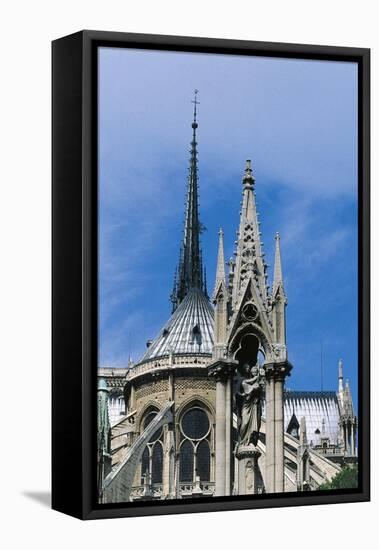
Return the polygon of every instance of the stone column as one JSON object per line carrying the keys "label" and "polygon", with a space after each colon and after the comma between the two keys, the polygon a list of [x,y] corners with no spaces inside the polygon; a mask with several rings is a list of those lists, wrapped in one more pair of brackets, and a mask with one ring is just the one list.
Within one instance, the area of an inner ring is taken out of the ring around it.
{"label": "stone column", "polygon": [[270,493],[284,492],[284,452],[283,389],[285,376],[288,375],[292,367],[288,361],[265,364],[266,380],[266,463],[266,491]]}
{"label": "stone column", "polygon": [[284,492],[284,424],[283,422],[284,418],[283,411],[283,384],[284,380],[280,377],[275,380],[275,492]]}
{"label": "stone column", "polygon": [[135,409],[135,388],[134,384],[132,384],[130,390],[130,412],[133,412]]}
{"label": "stone column", "polygon": [[174,485],[175,489],[174,490],[175,498],[181,498],[180,489],[180,483],[179,476],[180,478],[179,463],[180,457],[178,452],[175,451],[174,458]]}
{"label": "stone column", "polygon": [[275,459],[274,450],[274,446],[270,443],[275,441],[275,420],[274,397],[274,388],[275,384],[273,378],[267,378],[266,391],[266,461],[265,459],[266,467],[266,493],[273,493],[275,490],[275,475],[274,464]]}
{"label": "stone column", "polygon": [[225,495],[231,495],[231,471],[232,449],[232,376],[230,373],[226,380],[225,397]]}
{"label": "stone column", "polygon": [[343,436],[345,452],[346,456],[348,453],[348,448],[347,433],[347,429],[345,420],[344,420],[342,425],[343,427]]}
{"label": "stone column", "polygon": [[225,492],[225,463],[226,459],[225,452],[226,422],[225,415],[225,400],[226,386],[224,378],[219,376],[216,380],[216,424],[215,428],[216,440],[215,459],[216,457],[215,496],[224,496]]}
{"label": "stone column", "polygon": [[166,424],[163,428],[163,458],[162,481],[162,488],[163,494],[166,498],[170,494],[172,490],[170,482],[171,472],[171,456],[173,444],[172,429],[170,429],[170,425]]}
{"label": "stone column", "polygon": [[232,399],[231,392],[232,384],[231,380],[237,362],[233,360],[221,359],[217,359],[212,364],[208,366],[208,373],[216,380],[216,410],[215,433],[215,496],[222,496],[230,494],[231,444],[232,433],[231,429],[232,413]]}
{"label": "stone column", "polygon": [[170,401],[174,401],[174,377],[173,370],[170,366],[167,370],[168,370],[168,397]]}

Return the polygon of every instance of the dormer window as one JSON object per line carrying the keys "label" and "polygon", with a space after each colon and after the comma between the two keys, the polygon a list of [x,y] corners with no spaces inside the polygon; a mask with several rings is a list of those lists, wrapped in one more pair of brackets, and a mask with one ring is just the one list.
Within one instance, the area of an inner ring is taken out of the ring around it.
{"label": "dormer window", "polygon": [[200,329],[198,325],[195,325],[193,328],[193,332],[194,336],[199,335],[200,335]]}
{"label": "dormer window", "polygon": [[201,331],[199,325],[196,324],[193,328],[192,331],[193,341],[199,346],[200,346],[202,342],[201,339]]}
{"label": "dormer window", "polygon": [[299,439],[299,431],[300,425],[295,414],[296,413],[293,413],[287,428],[287,433],[298,439]]}

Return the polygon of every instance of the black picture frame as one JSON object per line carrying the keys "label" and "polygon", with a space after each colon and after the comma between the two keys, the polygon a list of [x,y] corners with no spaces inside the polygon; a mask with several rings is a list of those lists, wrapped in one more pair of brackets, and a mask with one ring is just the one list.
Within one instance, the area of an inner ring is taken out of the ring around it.
{"label": "black picture frame", "polygon": [[[53,219],[52,280],[52,508],[81,519],[89,519],[227,510],[368,501],[370,497],[370,184],[370,50],[361,48],[292,44],[95,31],[85,30],[52,42],[52,147]],[[359,351],[359,433],[358,437],[359,459],[359,489],[336,491],[205,498],[197,501],[169,501],[101,505],[96,503],[96,437],[97,321],[97,49],[103,45],[124,48],[170,50],[181,52],[199,52],[326,60],[353,61],[358,63],[359,94],[358,123],[358,167],[359,189],[358,199],[359,251],[359,309],[358,313]]]}

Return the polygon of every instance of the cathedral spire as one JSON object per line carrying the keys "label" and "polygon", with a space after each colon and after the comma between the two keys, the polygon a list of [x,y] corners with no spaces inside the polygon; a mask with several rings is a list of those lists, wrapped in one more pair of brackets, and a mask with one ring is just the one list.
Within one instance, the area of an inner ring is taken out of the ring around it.
{"label": "cathedral spire", "polygon": [[275,249],[274,275],[273,282],[273,297],[275,295],[279,287],[280,287],[284,290],[283,278],[282,271],[281,254],[280,247],[280,236],[278,231],[275,236],[275,242],[276,240]]}
{"label": "cathedral spire", "polygon": [[190,152],[189,174],[188,179],[184,234],[181,249],[176,288],[171,297],[173,305],[173,310],[175,310],[191,288],[203,289],[203,277],[200,244],[200,235],[201,225],[199,220],[198,201],[198,183],[197,150],[196,131],[198,127],[197,118],[197,106],[199,103],[197,99],[198,90],[195,90],[194,101],[194,110],[192,126],[192,138]]}
{"label": "cathedral spire", "polygon": [[219,235],[218,246],[218,255],[217,259],[216,278],[214,292],[215,295],[219,289],[220,283],[224,282],[225,286],[226,284],[225,263],[224,252],[223,231],[221,227],[218,234]]}

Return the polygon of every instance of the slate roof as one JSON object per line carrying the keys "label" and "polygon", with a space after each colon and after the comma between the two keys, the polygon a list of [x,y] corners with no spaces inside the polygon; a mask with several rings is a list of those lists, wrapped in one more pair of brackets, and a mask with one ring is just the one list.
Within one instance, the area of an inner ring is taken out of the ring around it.
{"label": "slate roof", "polygon": [[202,290],[196,288],[192,288],[148,348],[140,362],[172,354],[188,354],[193,355],[197,354],[208,355],[212,355],[213,338],[213,326],[214,312],[209,300],[205,295]]}
{"label": "slate roof", "polygon": [[[339,435],[339,425],[340,413],[337,395],[334,391],[294,391],[286,390],[284,394],[284,428],[287,432],[287,427],[294,413],[299,423],[303,415],[306,420],[306,426],[308,443],[319,444],[321,437],[329,437],[332,443],[336,443]],[[322,433],[324,419],[324,433]],[[316,433],[317,429],[320,433]]]}

